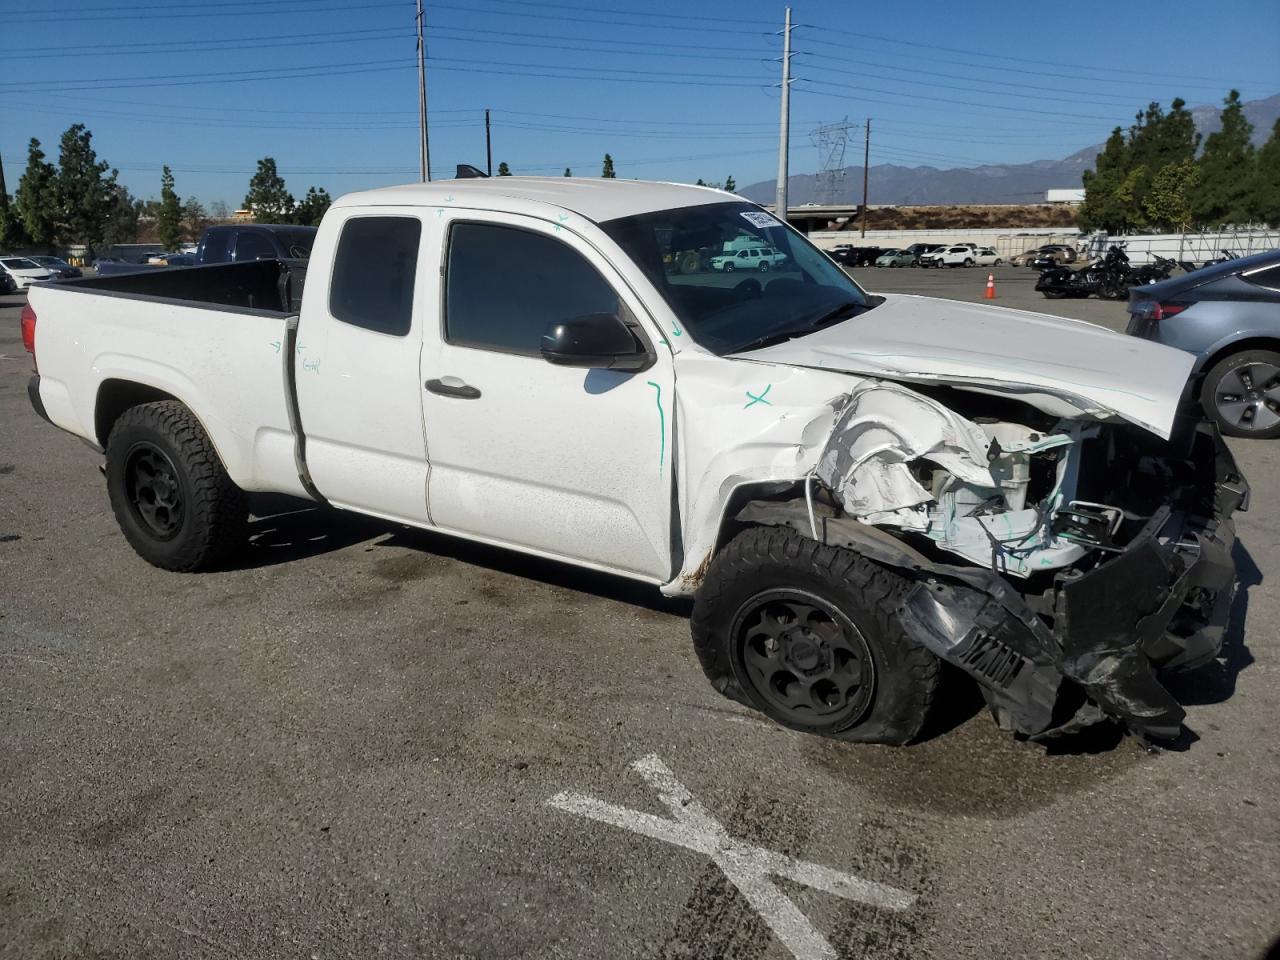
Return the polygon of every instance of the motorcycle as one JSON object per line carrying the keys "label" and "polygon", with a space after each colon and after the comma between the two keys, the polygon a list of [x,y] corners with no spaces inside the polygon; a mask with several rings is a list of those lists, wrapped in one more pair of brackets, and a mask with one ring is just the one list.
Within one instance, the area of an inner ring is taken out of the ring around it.
{"label": "motorcycle", "polygon": [[1173,260],[1153,255],[1152,263],[1143,265],[1133,269],[1126,282],[1126,286],[1139,286],[1155,283],[1169,278],[1174,270],[1180,266]]}
{"label": "motorcycle", "polygon": [[1042,272],[1034,288],[1049,299],[1074,298],[1086,298],[1094,294],[1104,299],[1122,300],[1127,294],[1128,281],[1132,272],[1127,255],[1121,245],[1112,245],[1103,259],[1094,261],[1075,271],[1067,267],[1055,267]]}

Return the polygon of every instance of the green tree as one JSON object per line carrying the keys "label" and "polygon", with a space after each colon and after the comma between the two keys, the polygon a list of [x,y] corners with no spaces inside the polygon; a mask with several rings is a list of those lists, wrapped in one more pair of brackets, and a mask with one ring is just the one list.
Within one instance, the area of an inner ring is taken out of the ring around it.
{"label": "green tree", "polygon": [[57,228],[58,239],[65,243],[84,243],[91,251],[104,240],[106,228],[112,214],[117,173],[105,161],[99,161],[92,145],[92,133],[82,124],[74,124],[64,132],[61,139],[57,187],[58,205]]}
{"label": "green tree", "polygon": [[26,239],[34,246],[52,249],[56,242],[58,210],[58,188],[56,167],[46,161],[39,140],[32,138],[29,142],[27,167],[20,179],[14,199],[14,206]]}
{"label": "green tree", "polygon": [[156,229],[158,242],[167,250],[174,250],[178,245],[182,236],[182,205],[174,187],[174,178],[169,167],[165,165],[162,170],[161,197]]}
{"label": "green tree", "polygon": [[1263,222],[1273,227],[1280,227],[1280,119],[1276,120],[1270,137],[1257,153],[1252,188],[1250,192],[1251,218]]}
{"label": "green tree", "polygon": [[1171,231],[1188,231],[1192,217],[1192,195],[1200,180],[1200,170],[1192,157],[1181,161],[1164,165],[1151,180],[1143,205],[1149,224],[1158,230]]}
{"label": "green tree", "polygon": [[259,222],[290,222],[296,202],[288,191],[284,180],[278,173],[275,160],[269,156],[257,161],[257,170],[249,182],[248,192],[244,201],[244,206],[251,211]]}
{"label": "green tree", "polygon": [[613,159],[610,154],[606,153],[604,157],[601,177],[608,179],[616,178]]}
{"label": "green tree", "polygon": [[736,192],[736,183],[732,175],[731,175],[726,178],[723,187],[724,190],[731,193]]}
{"label": "green tree", "polygon": [[104,231],[103,241],[107,246],[136,242],[141,202],[132,197],[127,188],[119,184],[115,184],[112,193],[112,199],[110,211]]}
{"label": "green tree", "polygon": [[566,166],[563,176],[566,177],[572,177],[572,172],[570,168]]}
{"label": "green tree", "polygon": [[497,173],[497,176],[511,176],[511,170],[506,162],[500,162]]}
{"label": "green tree", "polygon": [[1131,197],[1133,185],[1131,157],[1128,144],[1120,127],[1115,127],[1097,158],[1094,171],[1086,170],[1082,178],[1086,197],[1076,216],[1081,231],[1104,230],[1110,233],[1121,232],[1132,223],[1133,213],[1127,196]]}
{"label": "green tree", "polygon": [[325,189],[312,186],[295,210],[294,222],[308,226],[318,226],[325,213],[332,204],[332,199]]}
{"label": "green tree", "polygon": [[199,200],[193,197],[189,197],[182,206],[182,222],[185,235],[188,241],[192,243],[198,242],[209,222],[208,215]]}
{"label": "green tree", "polygon": [[1200,159],[1201,187],[1196,191],[1193,207],[1194,218],[1199,225],[1211,227],[1248,222],[1250,213],[1250,192],[1254,183],[1255,151],[1250,141],[1253,130],[1252,124],[1245,118],[1239,92],[1232,89],[1225,99],[1221,116],[1221,129],[1206,138],[1203,153]]}
{"label": "green tree", "polygon": [[1155,179],[1166,167],[1194,160],[1201,138],[1195,129],[1194,119],[1185,108],[1185,100],[1175,98],[1167,115],[1158,102],[1151,102],[1143,112],[1135,116],[1135,124],[1129,128],[1127,142],[1130,171],[1142,168],[1143,172],[1131,180],[1131,199],[1134,209],[1131,219],[1135,224],[1143,224],[1146,216],[1146,201]]}
{"label": "green tree", "polygon": [[0,160],[0,249],[20,247],[26,244],[25,233],[20,219],[7,191],[2,160]]}

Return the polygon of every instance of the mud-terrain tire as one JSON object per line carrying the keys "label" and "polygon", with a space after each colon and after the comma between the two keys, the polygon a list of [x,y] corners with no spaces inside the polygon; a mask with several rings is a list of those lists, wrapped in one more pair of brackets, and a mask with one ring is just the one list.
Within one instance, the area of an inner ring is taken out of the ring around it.
{"label": "mud-terrain tire", "polygon": [[248,513],[247,495],[232,482],[202,425],[187,407],[176,401],[163,401],[134,406],[121,415],[111,430],[106,449],[106,476],[109,497],[115,517],[131,547],[148,563],[169,571],[188,572],[222,566],[245,542]]}
{"label": "mud-terrain tire", "polygon": [[1269,350],[1245,350],[1226,357],[1213,366],[1205,376],[1201,389],[1201,405],[1206,414],[1214,419],[1222,433],[1230,436],[1269,439],[1280,437],[1280,422],[1276,421],[1278,410],[1271,408],[1280,398],[1280,353]]}
{"label": "mud-terrain tire", "polygon": [[[907,637],[895,611],[909,584],[905,579],[849,550],[825,546],[782,527],[758,527],[740,533],[714,558],[695,600],[691,626],[695,650],[707,677],[718,691],[793,729],[851,741],[905,745],[917,736],[926,721],[940,681],[940,663],[933,654]],[[806,609],[816,611],[802,620],[796,612]],[[782,636],[765,636],[770,629],[781,629]],[[846,692],[837,689],[854,678]]]}

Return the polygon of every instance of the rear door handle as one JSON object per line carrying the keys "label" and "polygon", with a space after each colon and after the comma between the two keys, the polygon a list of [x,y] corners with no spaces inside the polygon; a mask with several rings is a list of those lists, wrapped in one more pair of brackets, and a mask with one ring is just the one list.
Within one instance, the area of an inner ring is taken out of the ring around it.
{"label": "rear door handle", "polygon": [[444,396],[465,399],[478,399],[482,393],[476,388],[466,384],[456,377],[447,377],[440,379],[430,379],[425,382],[425,388],[429,391]]}

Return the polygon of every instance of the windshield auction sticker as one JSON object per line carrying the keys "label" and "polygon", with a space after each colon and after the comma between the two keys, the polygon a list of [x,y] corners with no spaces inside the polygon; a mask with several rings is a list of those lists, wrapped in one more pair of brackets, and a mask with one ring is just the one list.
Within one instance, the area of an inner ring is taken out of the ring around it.
{"label": "windshield auction sticker", "polygon": [[770,214],[762,211],[748,211],[746,212],[741,212],[740,216],[753,226],[759,228],[770,228],[782,225],[777,219]]}

